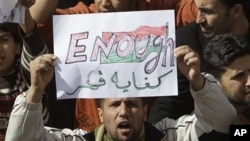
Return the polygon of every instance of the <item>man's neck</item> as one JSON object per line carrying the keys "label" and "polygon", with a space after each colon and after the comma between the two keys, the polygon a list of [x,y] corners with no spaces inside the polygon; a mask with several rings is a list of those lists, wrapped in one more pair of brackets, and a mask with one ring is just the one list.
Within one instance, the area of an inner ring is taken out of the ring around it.
{"label": "man's neck", "polygon": [[237,111],[237,118],[236,123],[239,124],[250,124],[250,106],[235,104],[233,104]]}
{"label": "man's neck", "polygon": [[238,113],[242,113],[245,109],[250,108],[250,106],[246,105],[239,104],[233,103],[233,105],[235,108],[237,112]]}

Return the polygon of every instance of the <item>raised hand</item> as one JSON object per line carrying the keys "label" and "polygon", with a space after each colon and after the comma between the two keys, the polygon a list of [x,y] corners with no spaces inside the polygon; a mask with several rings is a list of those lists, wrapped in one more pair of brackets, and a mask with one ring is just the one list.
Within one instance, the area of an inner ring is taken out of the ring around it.
{"label": "raised hand", "polygon": [[56,56],[55,56],[52,54],[45,54],[38,57],[30,63],[31,82],[31,85],[28,91],[26,98],[27,101],[30,102],[37,103],[40,99],[42,93],[47,85],[52,79],[54,73],[54,69]]}
{"label": "raised hand", "polygon": [[201,76],[200,66],[200,62],[199,55],[193,50],[188,46],[184,45],[177,48],[175,48],[174,54],[177,60],[178,65],[179,69],[187,78],[190,82],[194,90],[199,90],[202,88],[203,88],[205,81],[202,75]]}

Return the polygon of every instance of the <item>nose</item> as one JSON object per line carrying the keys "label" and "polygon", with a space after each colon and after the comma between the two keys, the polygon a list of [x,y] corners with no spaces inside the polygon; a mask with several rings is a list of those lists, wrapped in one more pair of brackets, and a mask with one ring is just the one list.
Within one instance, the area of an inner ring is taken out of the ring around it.
{"label": "nose", "polygon": [[205,20],[205,18],[203,14],[198,10],[197,12],[196,23],[199,24],[203,23]]}
{"label": "nose", "polygon": [[120,106],[120,117],[127,118],[129,114],[129,110],[127,105],[124,103],[123,102]]}
{"label": "nose", "polygon": [[246,86],[249,86],[250,88],[250,73],[248,73],[248,78],[247,79]]}

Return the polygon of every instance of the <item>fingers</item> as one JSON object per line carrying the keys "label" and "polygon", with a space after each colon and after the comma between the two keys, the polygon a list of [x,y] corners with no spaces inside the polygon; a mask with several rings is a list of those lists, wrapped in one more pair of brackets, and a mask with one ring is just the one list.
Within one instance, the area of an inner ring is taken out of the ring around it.
{"label": "fingers", "polygon": [[33,92],[34,93],[30,93],[31,98],[33,97],[37,97],[34,99],[38,100],[42,92],[51,80],[53,76],[56,57],[52,54],[44,54],[34,59],[30,64],[30,69],[31,83],[30,88]]}
{"label": "fingers", "polygon": [[190,65],[196,63],[198,60],[199,62],[199,55],[193,50],[188,46],[184,45],[186,46],[181,46],[177,48],[175,48],[174,53],[175,56],[177,60],[177,62],[183,62],[187,65]]}
{"label": "fingers", "polygon": [[36,71],[40,71],[42,70],[47,71],[52,70],[54,69],[56,56],[55,56],[52,54],[44,54],[46,55],[42,55],[38,57],[34,60],[32,61],[30,65],[31,69],[34,69]]}

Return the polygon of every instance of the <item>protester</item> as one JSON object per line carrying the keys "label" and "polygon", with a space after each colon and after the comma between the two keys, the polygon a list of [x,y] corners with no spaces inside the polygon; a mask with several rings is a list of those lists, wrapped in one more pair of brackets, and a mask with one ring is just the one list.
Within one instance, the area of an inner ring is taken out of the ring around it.
{"label": "protester", "polygon": [[[202,75],[200,72],[200,62],[198,54],[189,50],[185,46],[175,49],[175,55],[181,72],[187,77],[191,85],[191,93],[195,100],[195,115],[189,116],[184,116],[177,120],[169,120],[161,124],[163,126],[173,130],[163,130],[164,134],[150,124],[146,122],[147,114],[147,106],[142,98],[112,98],[100,99],[98,111],[99,117],[103,124],[95,128],[95,131],[88,133],[81,129],[72,130],[68,129],[59,130],[59,129],[44,127],[42,118],[41,117],[41,102],[42,92],[51,80],[53,76],[56,57],[52,54],[46,54],[36,58],[30,65],[31,71],[31,86],[27,92],[20,95],[15,102],[14,108],[12,112],[8,128],[6,141],[27,140],[46,140],[51,141],[55,140],[86,141],[84,140],[90,141],[94,140],[99,141],[103,140],[126,141],[142,140],[149,141],[158,141],[162,140],[167,141],[178,141],[189,140],[196,141],[200,136],[213,130],[224,133],[229,133],[229,125],[235,122],[236,116],[236,111],[225,96],[219,86],[216,84],[211,75]],[[21,127],[22,132],[19,131]]]}
{"label": "protester", "polygon": [[235,37],[231,34],[227,35],[223,35],[217,36],[212,40],[207,45],[203,52],[204,55],[205,71],[213,75],[229,100],[234,106],[237,111],[238,116],[237,119],[237,124],[250,124],[250,92],[249,94],[250,86],[250,64],[248,63],[250,60],[250,45],[246,41],[239,38]]}
{"label": "protester", "polygon": [[[204,63],[206,73],[212,74],[215,78],[211,79],[211,82],[216,83],[219,85],[226,96],[234,106],[238,114],[236,123],[241,124],[249,124],[250,119],[249,114],[250,94],[249,96],[250,76],[250,64],[245,62],[250,62],[250,47],[244,39],[235,36],[231,34],[221,34],[223,35],[218,35],[208,42],[207,46],[203,49]],[[229,135],[221,132],[218,132],[219,130],[216,132],[211,130],[211,134],[203,134],[199,139],[200,141],[209,140],[213,140],[224,141],[229,140]],[[157,122],[156,127],[160,130],[172,130],[165,126],[164,126],[168,118],[164,118],[159,122]],[[186,57],[196,52],[187,46],[183,46],[176,49],[177,50],[183,50]],[[224,117],[220,120],[223,121],[227,119],[227,117]],[[218,114],[216,113],[210,113],[213,114]],[[207,89],[212,89],[211,87]]]}
{"label": "protester", "polygon": [[[74,127],[77,128],[81,128],[88,131],[93,131],[97,125],[98,126],[101,122],[100,119],[99,119],[97,111],[92,109],[96,109],[98,108],[98,104],[97,104],[95,99],[77,99],[76,102]],[[96,13],[110,12],[129,11],[136,10],[136,3],[139,1],[137,0],[95,0],[94,2],[96,9]]]}
{"label": "protester", "polygon": [[[249,25],[250,17],[250,0],[195,0],[195,3],[198,10],[196,21],[187,25],[177,29],[176,34],[176,46],[179,47],[186,45],[193,49],[195,51],[202,57],[202,51],[209,40],[213,37],[218,34],[228,33],[232,33],[239,36],[245,38],[250,43],[250,29]],[[182,73],[178,72],[178,96],[165,97],[161,97],[156,100],[150,111],[149,118],[149,122],[154,123],[166,117],[170,117],[175,119],[185,114],[189,114],[193,112],[194,108],[194,104],[193,99],[190,94],[189,86],[189,82],[185,76]],[[205,72],[203,60],[201,60],[201,67],[203,72]]]}
{"label": "protester", "polygon": [[[58,12],[64,12],[63,8],[64,9],[72,7],[73,8],[77,3],[81,4],[83,0],[36,0],[36,3],[30,8],[31,14],[33,18],[37,23],[38,27],[42,34],[44,39],[48,46],[50,54],[51,53],[53,52],[53,32],[52,15],[57,14],[63,14]],[[74,119],[75,105],[75,101],[74,99],[57,101],[56,92],[55,80],[54,80],[49,84],[48,85],[46,91],[46,93],[54,93],[54,95],[49,95],[47,104],[50,112],[50,124],[58,128],[73,128]],[[79,9],[78,6],[77,9]]]}
{"label": "protester", "polygon": [[[163,0],[146,0],[148,1],[142,0],[94,0],[95,8],[96,8],[95,12],[99,13],[110,12],[114,12],[143,10],[170,9],[174,8],[177,3],[178,0],[167,0],[169,1]],[[77,99],[76,102],[75,126],[75,127],[79,127],[86,130],[91,131],[99,124],[100,124],[100,121],[98,117],[98,113],[97,113],[91,109],[97,109],[97,104],[95,100],[93,99]],[[152,105],[155,98],[148,98],[147,103],[150,107]],[[84,108],[86,107],[93,107],[91,108]]]}
{"label": "protester", "polygon": [[[30,14],[29,8],[36,2],[33,0],[19,0],[20,3],[25,6],[25,24],[9,23],[0,23],[0,124],[0,140],[3,141],[5,137],[6,132],[10,114],[16,97],[21,93],[27,90],[30,84],[30,79],[29,64],[31,60],[44,53],[48,53],[48,49],[35,23]],[[47,123],[49,119],[49,114],[46,107],[44,105],[43,112],[44,123]]]}

